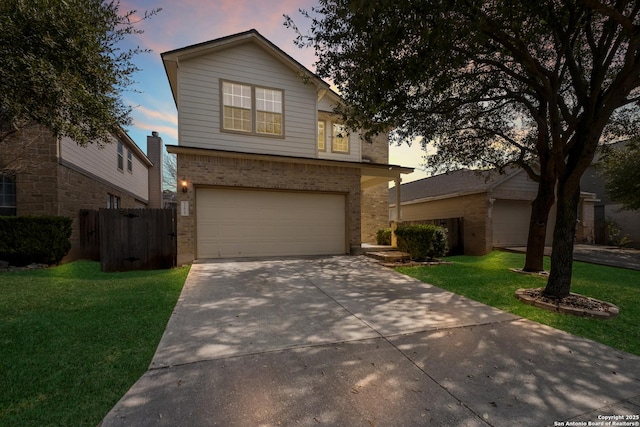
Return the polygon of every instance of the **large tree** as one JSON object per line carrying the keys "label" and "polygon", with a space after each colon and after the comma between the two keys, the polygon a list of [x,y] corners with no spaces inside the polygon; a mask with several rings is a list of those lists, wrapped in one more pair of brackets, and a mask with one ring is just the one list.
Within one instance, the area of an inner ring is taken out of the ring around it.
{"label": "large tree", "polygon": [[121,42],[128,36],[142,31],[135,27],[136,22],[157,13],[159,8],[137,18],[136,11],[120,12],[118,1],[89,0],[1,0],[0,8],[0,143],[9,143],[9,136],[31,125],[38,124],[46,127],[57,136],[68,136],[82,145],[93,142],[105,143],[110,141],[110,135],[130,123],[130,107],[123,102],[120,94],[133,83],[132,76],[138,69],[132,61],[134,55],[145,50],[140,48],[126,49]]}
{"label": "large tree", "polygon": [[[346,101],[339,111],[350,127],[366,129],[372,134],[394,126],[399,141],[419,139],[436,147],[438,153],[428,159],[428,166],[451,169],[462,165],[501,169],[510,164],[521,166],[538,185],[538,195],[533,203],[525,270],[541,269],[546,225],[551,206],[558,201],[550,275],[545,291],[547,295],[561,298],[569,295],[581,175],[590,164],[600,139],[638,133],[637,103],[640,83],[640,4],[635,1],[561,0],[511,1],[501,0],[444,2],[436,0],[320,0],[319,6],[302,14],[312,18],[310,33],[297,35],[300,46],[314,46],[318,57],[317,73],[335,84]],[[289,18],[287,24],[296,27]]]}

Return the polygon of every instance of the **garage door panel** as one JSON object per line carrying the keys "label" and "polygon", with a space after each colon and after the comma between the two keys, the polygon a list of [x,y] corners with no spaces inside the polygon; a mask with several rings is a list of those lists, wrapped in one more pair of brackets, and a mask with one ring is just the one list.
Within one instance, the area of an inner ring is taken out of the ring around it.
{"label": "garage door panel", "polygon": [[254,256],[305,255],[336,254],[345,253],[345,196],[333,194],[303,193],[221,189],[197,189],[197,245],[199,258],[208,258]]}

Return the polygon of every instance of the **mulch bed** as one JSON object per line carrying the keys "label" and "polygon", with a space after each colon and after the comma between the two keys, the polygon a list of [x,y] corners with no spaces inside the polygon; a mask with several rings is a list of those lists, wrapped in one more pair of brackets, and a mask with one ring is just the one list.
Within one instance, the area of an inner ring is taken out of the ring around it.
{"label": "mulch bed", "polygon": [[578,294],[572,293],[567,297],[559,299],[548,297],[543,294],[544,288],[536,288],[532,289],[518,289],[515,293],[516,298],[527,304],[532,305],[547,310],[579,316],[584,316],[602,319],[608,319],[616,317],[619,313],[619,308],[613,304]]}

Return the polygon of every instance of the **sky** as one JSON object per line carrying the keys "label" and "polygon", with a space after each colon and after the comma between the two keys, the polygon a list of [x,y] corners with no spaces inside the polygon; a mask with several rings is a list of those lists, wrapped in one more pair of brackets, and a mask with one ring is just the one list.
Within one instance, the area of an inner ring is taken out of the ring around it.
{"label": "sky", "polygon": [[[152,53],[141,53],[132,59],[140,71],[133,76],[136,84],[123,94],[124,103],[133,106],[133,124],[126,129],[132,138],[146,153],[146,136],[157,130],[166,145],[178,145],[177,112],[160,55],[164,52],[254,29],[310,70],[315,71],[316,52],[311,48],[301,49],[294,45],[295,32],[283,25],[285,14],[291,16],[298,27],[303,30],[309,27],[308,19],[299,14],[299,9],[310,10],[317,2],[313,0],[273,0],[267,1],[239,0],[120,0],[120,12],[135,10],[137,16],[144,16],[145,11],[162,8],[158,14],[146,20],[139,21],[135,26],[144,33],[130,36],[125,43],[128,48],[138,46],[143,49],[150,49]],[[424,153],[419,144],[405,145],[399,147],[394,145],[390,147],[389,163],[416,168],[414,173],[403,176],[403,182],[409,182],[427,176],[422,169]]]}

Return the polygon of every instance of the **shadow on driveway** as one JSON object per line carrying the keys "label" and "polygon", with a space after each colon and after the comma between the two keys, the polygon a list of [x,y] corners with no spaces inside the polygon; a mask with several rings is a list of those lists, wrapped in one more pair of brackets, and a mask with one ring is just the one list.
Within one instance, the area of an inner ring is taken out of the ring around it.
{"label": "shadow on driveway", "polygon": [[188,426],[321,425],[369,426],[430,425],[452,426],[547,425],[572,418],[597,421],[597,414],[640,414],[640,358],[497,310],[389,270],[363,257],[339,257],[201,262],[193,265],[185,286],[149,369],[103,420],[103,426],[146,425]]}

